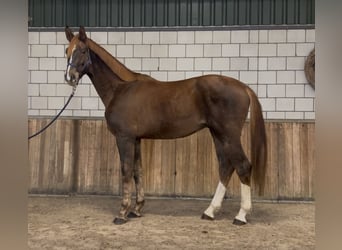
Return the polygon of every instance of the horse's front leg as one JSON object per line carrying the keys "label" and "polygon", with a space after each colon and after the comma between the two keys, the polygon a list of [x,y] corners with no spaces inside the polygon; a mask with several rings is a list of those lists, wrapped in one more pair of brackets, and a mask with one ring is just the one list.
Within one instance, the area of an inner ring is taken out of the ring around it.
{"label": "horse's front leg", "polygon": [[136,202],[134,210],[129,213],[127,217],[132,218],[141,217],[141,210],[144,205],[144,197],[143,182],[142,177],[143,179],[143,175],[141,163],[141,147],[140,149],[141,140],[137,138],[135,145],[135,155],[134,160],[135,158],[134,165],[134,178],[136,189]]}
{"label": "horse's front leg", "polygon": [[135,139],[124,137],[117,137],[116,139],[119,153],[120,157],[122,176],[122,202],[120,211],[118,216],[113,220],[114,224],[124,224],[127,220],[127,215],[131,205],[131,200],[133,179],[134,163],[135,143]]}

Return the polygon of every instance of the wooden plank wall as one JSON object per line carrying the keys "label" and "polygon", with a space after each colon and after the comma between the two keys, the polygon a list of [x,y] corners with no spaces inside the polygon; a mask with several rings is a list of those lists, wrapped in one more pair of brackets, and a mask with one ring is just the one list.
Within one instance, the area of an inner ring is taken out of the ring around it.
{"label": "wooden plank wall", "polygon": [[[104,120],[89,120],[60,119],[45,132],[29,141],[29,193],[63,194],[68,193],[121,195],[121,188],[119,158],[114,137],[108,131]],[[144,187],[147,195],[164,196],[212,197],[218,182],[218,168],[215,150],[210,134],[206,128],[199,132],[188,137],[174,140],[142,140],[142,162],[144,174]],[[266,128],[268,144],[268,167],[266,177],[265,195],[259,198],[275,200],[281,199],[310,200],[314,198],[315,142],[314,132],[316,124],[305,122],[266,122]],[[236,198],[240,196],[240,181],[234,172],[227,191],[227,197]],[[47,123],[48,119],[29,119],[29,134],[33,134]],[[245,123],[241,138],[243,146],[249,156],[249,124]]]}
{"label": "wooden plank wall", "polygon": [[[29,141],[29,191],[33,193],[39,192],[52,193],[63,193],[73,189],[74,177],[76,173],[74,163],[76,142],[74,137],[75,129],[74,123],[66,120],[60,120],[40,135],[35,137]],[[29,135],[30,135],[39,130],[47,124],[49,120],[35,120],[31,119],[29,122]]]}

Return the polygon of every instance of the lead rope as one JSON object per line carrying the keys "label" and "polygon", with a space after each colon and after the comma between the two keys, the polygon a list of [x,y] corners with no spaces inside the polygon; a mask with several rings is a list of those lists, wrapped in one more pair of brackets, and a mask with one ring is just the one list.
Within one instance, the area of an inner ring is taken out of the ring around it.
{"label": "lead rope", "polygon": [[53,122],[57,120],[59,116],[60,116],[67,106],[71,100],[74,95],[76,90],[76,86],[74,86],[72,90],[72,92],[69,97],[67,101],[64,106],[54,118],[43,128],[39,131],[28,137],[28,141],[29,140],[34,137],[40,134],[46,130],[50,125],[52,125]]}

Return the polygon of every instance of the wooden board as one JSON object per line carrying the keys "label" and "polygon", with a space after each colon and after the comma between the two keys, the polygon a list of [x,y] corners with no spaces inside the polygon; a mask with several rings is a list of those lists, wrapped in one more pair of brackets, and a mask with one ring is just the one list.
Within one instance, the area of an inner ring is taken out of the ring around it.
{"label": "wooden board", "polygon": [[84,120],[79,123],[78,128],[80,132],[78,140],[78,160],[76,166],[78,170],[77,178],[78,182],[76,191],[81,193],[98,194],[113,194],[117,195],[120,194],[121,186],[121,177],[120,162],[116,146],[115,139],[107,129],[105,121],[101,120]]}
{"label": "wooden board", "polygon": [[[87,119],[81,120],[61,119],[45,132],[29,141],[29,193],[65,193],[100,194],[121,195],[121,172],[119,156],[114,136],[109,132],[105,121],[101,119]],[[142,166],[144,174],[144,187],[146,195],[172,196],[211,197],[215,191],[219,179],[216,152],[209,130],[205,129],[188,137],[174,140],[142,140]],[[265,193],[262,199],[314,199],[315,146],[314,134],[315,128],[315,123],[299,122],[267,122],[266,127],[268,151]],[[240,182],[238,176],[234,173],[227,189],[227,197],[240,198]],[[247,156],[250,156],[250,140],[249,123],[246,123],[241,134],[241,141]],[[48,119],[29,119],[29,135],[38,130],[47,123]]]}
{"label": "wooden board", "polygon": [[[73,136],[73,122],[67,120],[58,122],[47,130],[44,133],[29,140],[29,188],[30,192],[41,193],[41,192],[56,193],[63,193],[68,192],[72,189],[73,183],[73,158],[74,154],[73,149],[74,145]],[[29,120],[29,133],[30,135],[39,130],[47,124],[48,120]]]}

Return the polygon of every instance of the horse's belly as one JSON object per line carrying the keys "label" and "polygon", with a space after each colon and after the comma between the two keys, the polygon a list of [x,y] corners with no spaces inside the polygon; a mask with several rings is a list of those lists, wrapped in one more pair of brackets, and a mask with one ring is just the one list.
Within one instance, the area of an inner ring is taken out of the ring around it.
{"label": "horse's belly", "polygon": [[180,120],[161,121],[155,124],[151,124],[150,129],[145,130],[140,136],[141,138],[158,139],[171,139],[184,137],[194,133],[199,130],[205,127],[205,123],[203,121],[196,119],[184,119]]}

